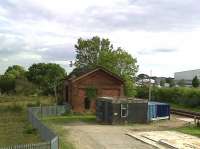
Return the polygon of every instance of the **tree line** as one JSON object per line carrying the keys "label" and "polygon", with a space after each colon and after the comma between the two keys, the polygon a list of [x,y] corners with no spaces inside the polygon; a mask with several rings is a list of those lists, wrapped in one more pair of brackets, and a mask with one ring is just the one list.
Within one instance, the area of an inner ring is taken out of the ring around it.
{"label": "tree line", "polygon": [[39,64],[34,64],[29,67],[26,71],[25,68],[21,66],[17,65],[9,66],[3,75],[0,76],[0,93],[3,94],[20,94],[31,95],[35,94],[52,95],[55,93],[55,87],[57,87],[59,82],[66,76],[66,72],[65,71],[60,65],[51,63],[37,63]]}
{"label": "tree line", "polygon": [[[75,62],[74,66],[75,66],[74,70],[68,75],[70,75],[78,73],[82,71],[86,71],[90,69],[94,69],[96,67],[101,66],[107,69],[113,73],[120,76],[124,81],[125,85],[124,90],[126,96],[133,96],[136,94],[135,85],[135,77],[138,70],[137,60],[130,54],[126,51],[120,47],[114,48],[109,39],[101,38],[96,36],[88,39],[79,38],[77,42],[74,47],[76,54]],[[58,87],[62,82],[67,75],[64,69],[57,64],[50,63],[44,64],[46,63],[38,63],[31,66],[26,70],[21,66],[15,65],[8,67],[4,74],[0,76],[0,92],[4,94],[4,93],[9,94],[13,93],[22,94],[42,94],[51,95],[56,94],[60,87],[60,92],[62,95],[61,89],[61,85]]]}

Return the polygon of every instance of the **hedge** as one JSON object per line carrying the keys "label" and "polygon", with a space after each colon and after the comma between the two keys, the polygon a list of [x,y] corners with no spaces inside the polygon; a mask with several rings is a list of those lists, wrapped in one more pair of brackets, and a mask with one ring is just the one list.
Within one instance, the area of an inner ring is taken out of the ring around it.
{"label": "hedge", "polygon": [[[200,89],[196,88],[182,87],[178,87],[168,88],[162,87],[164,88],[153,87],[152,90],[151,98],[153,101],[157,101],[171,103],[188,106],[189,107],[200,107]],[[137,87],[137,93],[136,97],[141,98],[148,98],[149,90],[147,86],[142,86],[144,87]]]}

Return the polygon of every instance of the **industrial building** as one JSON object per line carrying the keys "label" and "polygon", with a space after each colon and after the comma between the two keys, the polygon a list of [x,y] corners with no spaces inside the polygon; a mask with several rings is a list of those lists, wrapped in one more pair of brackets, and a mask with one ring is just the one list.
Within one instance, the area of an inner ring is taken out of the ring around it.
{"label": "industrial building", "polygon": [[200,78],[200,69],[195,69],[197,70],[192,70],[177,72],[175,72],[174,77],[176,82],[181,81],[179,80],[184,80],[185,84],[185,85],[190,86],[192,85],[192,81],[195,76],[198,76],[196,77]]}

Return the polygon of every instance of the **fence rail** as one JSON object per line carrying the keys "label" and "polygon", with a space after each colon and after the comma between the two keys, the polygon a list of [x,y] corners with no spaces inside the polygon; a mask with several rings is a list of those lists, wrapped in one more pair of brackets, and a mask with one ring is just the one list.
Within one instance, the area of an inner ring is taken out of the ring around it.
{"label": "fence rail", "polygon": [[50,129],[42,123],[41,119],[42,117],[51,116],[55,116],[60,115],[70,110],[70,108],[68,105],[64,105],[62,106],[47,106],[41,107],[43,106],[37,107],[32,107],[28,108],[28,120],[32,125],[33,127],[37,129],[42,139],[46,141],[45,143],[29,144],[19,145],[4,147],[0,147],[0,149],[59,149],[59,137]]}
{"label": "fence rail", "polygon": [[50,142],[46,142],[44,143],[30,144],[17,145],[13,146],[1,147],[0,149],[50,149],[51,147],[51,146]]}

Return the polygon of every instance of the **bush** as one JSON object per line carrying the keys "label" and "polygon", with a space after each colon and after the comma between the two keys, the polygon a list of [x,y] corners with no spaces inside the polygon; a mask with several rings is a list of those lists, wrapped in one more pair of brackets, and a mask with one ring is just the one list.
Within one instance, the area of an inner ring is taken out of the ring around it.
{"label": "bush", "polygon": [[37,86],[30,82],[25,78],[19,78],[21,79],[16,79],[15,82],[15,90],[17,94],[24,95],[37,95],[39,92]]}
{"label": "bush", "polygon": [[[153,101],[157,101],[171,103],[188,106],[189,107],[200,107],[200,91],[199,89],[183,87],[176,88],[178,87],[168,88],[161,88],[156,87],[152,88],[152,96],[151,98]],[[142,86],[144,87],[137,87],[137,93],[136,97],[141,98],[148,98],[148,87]]]}
{"label": "bush", "polygon": [[35,101],[37,102],[32,103],[28,103],[27,106],[28,107],[39,107],[41,104],[39,100]]}
{"label": "bush", "polygon": [[13,112],[20,112],[24,109],[23,108],[21,105],[17,104],[14,102],[12,105],[8,106],[8,110],[9,110]]}
{"label": "bush", "polygon": [[29,124],[27,124],[24,126],[24,129],[23,133],[26,134],[36,134],[37,132],[38,131]]}

